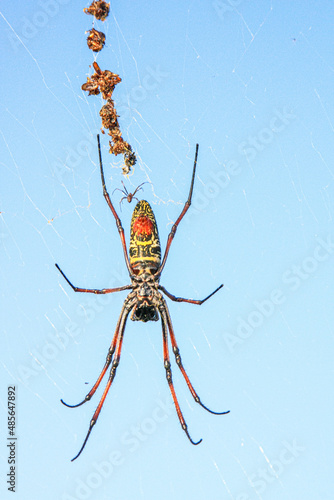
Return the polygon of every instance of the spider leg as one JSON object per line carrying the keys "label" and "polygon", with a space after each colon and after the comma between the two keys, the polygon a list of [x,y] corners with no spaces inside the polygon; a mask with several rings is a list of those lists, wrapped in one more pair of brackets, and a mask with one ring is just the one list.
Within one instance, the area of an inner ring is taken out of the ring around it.
{"label": "spider leg", "polygon": [[127,199],[127,196],[123,196],[120,201],[119,204],[121,212],[122,210],[122,203],[124,199]]}
{"label": "spider leg", "polygon": [[144,182],[139,185],[138,185],[133,194],[133,198],[134,196],[138,191],[143,190],[142,186],[146,183],[150,183],[147,181]]}
{"label": "spider leg", "polygon": [[80,406],[90,400],[96,391],[100,384],[105,374],[111,363],[116,347],[119,334],[120,325],[122,317],[122,313],[118,320],[116,328],[106,359],[105,364],[96,382],[90,391],[85,397],[83,401],[75,405],[70,405],[66,403],[61,399],[62,404],[70,408],[75,408]]}
{"label": "spider leg", "polygon": [[197,403],[202,407],[209,412],[213,414],[220,415],[227,414],[231,411],[218,412],[212,411],[202,403],[192,384],[191,383],[189,378],[183,366],[178,346],[176,340],[173,328],[171,319],[167,305],[166,304],[164,314],[165,314],[170,335],[173,353],[174,353],[176,362],[182,374],[193,397],[196,403]]}
{"label": "spider leg", "polygon": [[117,190],[124,194],[125,196],[125,198],[128,194],[128,192],[126,186],[125,186],[123,181],[121,181],[122,184],[124,189],[123,190],[119,188],[115,188],[112,193],[112,196],[116,190]]}
{"label": "spider leg", "polygon": [[222,288],[224,285],[222,284],[214,291],[205,298],[201,300],[187,299],[175,296],[166,290],[166,288],[161,285],[157,287],[164,292],[170,299],[176,302],[186,302],[199,305],[203,304],[206,301]]}
{"label": "spider leg", "polygon": [[175,391],[172,379],[172,374],[170,361],[168,349],[168,336],[166,320],[165,316],[164,307],[160,307],[160,312],[162,325],[163,341],[163,347],[164,365],[166,372],[166,376],[177,413],[182,429],[184,430],[188,438],[193,445],[197,445],[203,440],[201,439],[196,442],[192,440],[189,434],[186,423],[179,405],[177,397]]}
{"label": "spider leg", "polygon": [[124,256],[127,268],[130,276],[133,274],[130,266],[128,254],[126,244],[124,232],[120,218],[119,218],[115,209],[112,203],[108,192],[106,188],[104,174],[103,170],[101,150],[100,143],[100,138],[98,134],[97,136],[98,146],[99,158],[101,178],[103,190],[103,195],[109,207],[112,212],[115,219],[117,228],[119,232],[123,249]]}
{"label": "spider leg", "polygon": [[72,288],[75,292],[93,293],[96,294],[106,294],[120,291],[132,289],[132,285],[128,285],[120,287],[103,289],[90,289],[75,287],[66,276],[57,264],[55,264],[55,265],[58,270],[62,275],[67,282]]}
{"label": "spider leg", "polygon": [[113,195],[115,191],[119,191],[124,194],[126,195],[129,193],[125,193],[125,191],[119,188],[115,188],[112,193],[112,195]]}
{"label": "spider leg", "polygon": [[124,304],[120,315],[119,326],[119,334],[118,338],[115,352],[115,356],[113,360],[111,365],[110,374],[105,388],[99,403],[90,422],[89,429],[86,436],[82,446],[78,453],[71,461],[76,460],[80,455],[85,447],[93,427],[96,423],[109,390],[112,383],[115,377],[116,371],[119,364],[122,346],[124,330],[125,328],[127,318],[132,306]]}
{"label": "spider leg", "polygon": [[172,227],[171,231],[168,236],[166,247],[163,259],[159,269],[156,274],[161,274],[162,271],[165,265],[171,244],[176,232],[178,226],[184,216],[188,210],[191,204],[194,182],[195,178],[195,174],[197,162],[199,144],[196,144],[196,149],[194,163],[191,183],[188,198],[180,215]]}

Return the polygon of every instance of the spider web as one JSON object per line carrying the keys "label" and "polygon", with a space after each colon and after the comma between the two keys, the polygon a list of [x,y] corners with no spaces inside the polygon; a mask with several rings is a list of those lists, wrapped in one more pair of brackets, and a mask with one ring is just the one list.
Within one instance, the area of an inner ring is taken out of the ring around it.
{"label": "spider web", "polygon": [[86,46],[84,31],[91,28],[91,19],[71,2],[51,0],[43,5],[21,3],[19,15],[10,5],[1,8],[0,17],[4,45],[0,136],[1,150],[1,274],[3,310],[1,356],[1,498],[7,498],[7,386],[15,384],[17,391],[17,498],[27,498],[27,491],[37,498],[110,498],[111,487],[115,498],[201,498],[245,500],[256,498],[328,498],[332,487],[328,464],[332,463],[330,409],[322,407],[332,389],[332,308],[331,299],[333,260],[333,131],[331,3],[324,2],[320,10],[315,2],[287,4],[268,0],[259,6],[239,1],[168,3],[113,4],[109,18],[100,28],[106,35],[106,46],[96,59],[101,68],[120,74],[122,80],[113,93],[123,136],[134,148],[138,161],[129,178],[121,176],[122,158],[109,155],[107,135],[100,135],[107,187],[124,226],[127,240],[134,202],[120,205],[122,180],[130,192],[146,181],[137,197],[150,201],[157,219],[162,246],[188,195],[196,142],[201,145],[192,206],[178,229],[161,282],[172,293],[182,297],[203,298],[223,282],[225,288],[200,308],[187,304],[169,304],[183,363],[204,404],[216,411],[232,410],[227,417],[213,416],[196,406],[172,358],[174,385],[192,438],[204,440],[197,448],[190,446],[179,425],[164,374],[160,323],[127,324],[121,361],[115,380],[83,455],[74,463],[69,462],[81,446],[103,388],[90,402],[73,411],[60,405],[60,397],[70,404],[81,402],[101,371],[126,292],[99,297],[73,293],[54,267],[56,261],[74,284],[93,288],[116,287],[129,282],[115,223],[101,193],[96,138],[99,132],[101,99],[80,92],[94,58]]}

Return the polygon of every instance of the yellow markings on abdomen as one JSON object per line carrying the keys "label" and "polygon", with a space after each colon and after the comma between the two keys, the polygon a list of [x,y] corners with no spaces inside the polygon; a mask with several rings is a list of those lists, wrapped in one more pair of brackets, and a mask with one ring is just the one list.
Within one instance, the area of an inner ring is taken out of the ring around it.
{"label": "yellow markings on abdomen", "polygon": [[159,268],[161,261],[161,248],[156,220],[152,209],[147,201],[141,199],[137,204],[134,210],[131,221],[130,246],[129,245],[130,264],[132,268],[140,272],[141,269],[148,269],[153,272]]}

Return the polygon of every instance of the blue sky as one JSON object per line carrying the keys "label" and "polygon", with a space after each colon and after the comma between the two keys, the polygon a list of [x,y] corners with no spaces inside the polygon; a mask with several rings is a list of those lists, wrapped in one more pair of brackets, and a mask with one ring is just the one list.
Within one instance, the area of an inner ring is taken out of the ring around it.
{"label": "blue sky", "polygon": [[183,363],[204,404],[216,411],[232,410],[229,415],[215,417],[195,404],[172,358],[174,385],[192,438],[204,442],[193,448],[180,427],[165,378],[160,323],[128,322],[117,376],[83,454],[73,464],[69,461],[79,451],[103,388],[89,403],[72,410],[60,404],[61,397],[71,405],[81,401],[101,371],[126,292],[100,297],[73,293],[54,267],[56,261],[76,286],[96,288],[119,286],[129,283],[115,222],[103,198],[99,176],[96,136],[100,126],[101,99],[81,92],[95,55],[86,46],[85,31],[92,27],[92,18],[81,11],[88,5],[73,1],[3,2],[0,9],[1,42],[0,195],[1,308],[0,393],[1,448],[0,485],[1,498],[11,498],[5,481],[9,472],[7,438],[7,389],[15,384],[17,436],[16,499],[58,499],[182,499],[331,499],[333,490],[333,305],[334,236],[333,159],[333,6],[331,1],[262,1],[113,2],[111,14],[105,23],[95,25],[106,33],[106,46],[96,59],[101,68],[118,73],[122,78],[113,95],[123,135],[137,153],[138,163],[128,180],[121,175],[122,158],[109,156],[106,136],[100,136],[107,186],[122,220],[128,242],[133,203],[119,207],[121,180],[132,193],[138,184],[147,181],[139,195],[150,202],[157,218],[162,246],[188,195],[196,142],[200,145],[193,203],[176,236],[160,283],[177,296],[203,298],[223,282],[225,287],[201,307],[168,302]]}

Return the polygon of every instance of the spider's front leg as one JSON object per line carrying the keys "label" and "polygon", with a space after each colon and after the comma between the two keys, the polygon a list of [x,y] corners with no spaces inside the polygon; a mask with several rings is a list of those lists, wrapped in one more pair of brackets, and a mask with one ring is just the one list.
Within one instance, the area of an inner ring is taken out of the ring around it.
{"label": "spider's front leg", "polygon": [[168,236],[166,247],[163,259],[161,264],[157,272],[157,274],[161,275],[163,269],[166,263],[170,247],[176,232],[178,226],[181,221],[188,210],[191,204],[193,190],[196,170],[198,153],[199,146],[200,145],[196,144],[196,149],[194,163],[192,176],[190,188],[188,198],[181,213],[176,221],[173,226]]}
{"label": "spider's front leg", "polygon": [[99,160],[100,166],[101,182],[102,180],[103,195],[109,207],[112,212],[115,219],[116,223],[120,236],[123,249],[124,256],[127,268],[130,276],[132,275],[132,270],[130,265],[129,260],[125,238],[124,231],[121,221],[111,201],[108,191],[107,192],[105,181],[102,161],[102,157],[100,143],[100,138],[97,134],[98,146]]}

